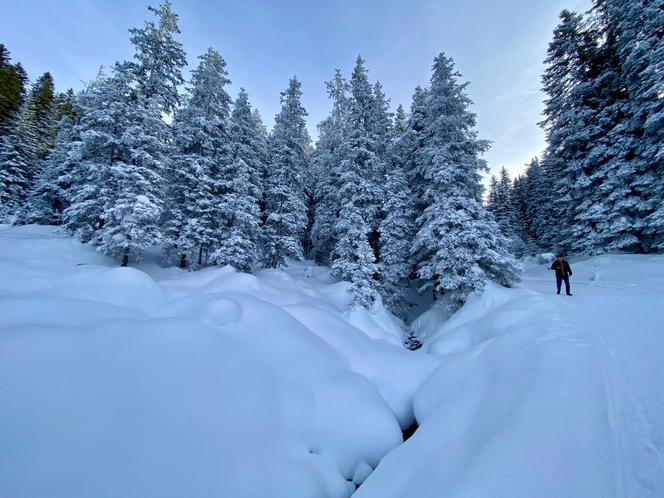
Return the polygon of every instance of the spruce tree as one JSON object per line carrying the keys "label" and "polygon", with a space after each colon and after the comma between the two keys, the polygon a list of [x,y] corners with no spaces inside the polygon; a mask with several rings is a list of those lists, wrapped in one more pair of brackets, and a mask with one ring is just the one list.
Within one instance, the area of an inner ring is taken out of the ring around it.
{"label": "spruce tree", "polygon": [[664,14],[664,3],[660,0],[594,0],[594,14],[604,33],[606,50],[612,50],[615,78],[625,92],[624,101],[620,107],[621,125],[612,129],[611,144],[618,158],[604,176],[609,186],[603,186],[603,198],[607,204],[607,229],[612,232],[610,247],[616,249],[630,249],[635,245],[630,235],[638,237],[637,249],[645,251],[660,250],[664,247],[664,169],[663,163],[664,107],[662,92],[664,85]]}
{"label": "spruce tree", "polygon": [[186,55],[182,45],[175,37],[180,31],[178,24],[178,16],[172,10],[170,1],[166,0],[156,7],[147,7],[157,19],[156,23],[151,20],[145,21],[143,28],[130,28],[131,42],[135,49],[135,61],[130,65],[140,89],[139,93],[149,100],[153,99],[162,112],[171,114],[180,103],[178,87],[184,83],[182,69],[186,64]]}
{"label": "spruce tree", "polygon": [[250,269],[256,258],[259,239],[260,217],[260,201],[262,194],[261,172],[263,165],[261,134],[251,109],[246,91],[242,88],[232,110],[229,133],[231,151],[229,163],[223,167],[220,176],[223,180],[223,189],[219,198],[222,229],[225,235],[213,257],[218,264],[229,264],[240,270],[246,271]]}
{"label": "spruce tree", "polygon": [[68,187],[67,178],[77,158],[76,148],[79,142],[73,131],[76,118],[73,89],[63,93],[56,94],[51,105],[51,132],[55,137],[52,148],[45,159],[40,164],[40,170],[28,195],[28,200],[23,218],[26,223],[34,223],[58,225],[62,220],[62,213],[68,204],[64,193]]}
{"label": "spruce tree", "polygon": [[76,100],[77,119],[71,134],[80,138],[80,144],[71,157],[73,164],[72,169],[61,179],[66,185],[64,195],[67,205],[62,214],[62,221],[64,229],[82,242],[95,244],[99,243],[98,231],[105,225],[105,209],[113,203],[114,192],[117,187],[113,182],[111,172],[117,162],[126,156],[122,143],[123,126],[128,122],[128,107],[125,100],[127,88],[130,84],[126,78],[122,79],[116,74],[109,76],[101,70],[96,79],[80,92]]}
{"label": "spruce tree", "polygon": [[502,167],[499,174],[501,179],[497,180],[494,176],[491,180],[488,207],[499,227],[501,232],[506,238],[510,240],[510,248],[513,254],[519,256],[523,255],[525,248],[525,242],[522,240],[518,222],[512,182],[505,167]]}
{"label": "spruce tree", "polygon": [[376,246],[372,247],[374,227],[379,219],[379,212],[382,193],[378,190],[376,176],[379,172],[384,171],[383,159],[377,153],[379,144],[375,127],[376,111],[373,89],[369,81],[364,61],[358,57],[350,82],[351,96],[348,114],[348,133],[341,146],[341,157],[339,182],[340,210],[339,217],[335,227],[338,238],[334,253],[332,268],[337,276],[351,281],[354,303],[369,308],[376,297],[378,272]]}
{"label": "spruce tree", "polygon": [[24,102],[26,85],[28,80],[27,75],[20,63],[11,64],[9,52],[3,44],[0,44],[0,135],[8,134],[15,123],[16,116]]}
{"label": "spruce tree", "polygon": [[4,222],[10,216],[15,216],[23,204],[26,196],[27,177],[28,165],[19,150],[17,145],[18,139],[17,134],[13,133],[8,135],[0,135],[0,222]]}
{"label": "spruce tree", "polygon": [[514,261],[508,250],[508,240],[503,236],[493,218],[480,203],[481,194],[480,173],[486,170],[486,164],[479,156],[488,148],[488,143],[477,138],[475,115],[468,110],[471,102],[466,93],[467,84],[458,82],[459,76],[452,60],[440,54],[434,62],[426,116],[425,133],[427,141],[420,157],[419,172],[426,183],[423,202],[427,205],[417,221],[418,229],[411,252],[416,259],[419,277],[432,283],[435,294],[445,294],[449,306],[454,310],[464,302],[469,293],[482,290],[488,278],[505,285],[512,285],[518,278]]}
{"label": "spruce tree", "polygon": [[312,169],[315,177],[314,196],[315,203],[314,222],[312,227],[313,257],[320,263],[328,265],[333,258],[334,248],[337,242],[336,225],[341,207],[339,194],[340,180],[341,147],[344,142],[348,125],[349,92],[349,85],[338,69],[333,80],[326,83],[328,95],[332,102],[332,109],[330,115],[318,125],[319,135],[312,161]]}
{"label": "spruce tree", "polygon": [[289,86],[281,95],[281,110],[275,118],[275,125],[268,143],[269,156],[266,185],[266,219],[263,232],[264,244],[264,265],[269,268],[275,268],[285,265],[287,258],[303,259],[302,241],[307,227],[307,207],[305,193],[305,177],[308,173],[307,151],[309,138],[306,129],[305,118],[307,114],[301,103],[301,82],[295,77],[290,80]]}
{"label": "spruce tree", "polygon": [[182,80],[181,70],[185,63],[184,53],[173,35],[179,32],[176,15],[171,12],[168,1],[157,9],[150,9],[158,16],[158,23],[146,22],[144,28],[131,30],[131,40],[136,50],[135,61],[116,64],[110,77],[101,76],[82,98],[84,108],[77,131],[81,139],[81,160],[72,175],[77,181],[72,181],[71,203],[64,213],[65,227],[84,241],[98,245],[102,252],[120,259],[124,267],[132,257],[139,258],[144,249],[162,240],[161,222],[165,192],[164,174],[172,140],[171,130],[163,118],[163,113],[171,112],[178,101],[177,86]]}
{"label": "spruce tree", "polygon": [[60,120],[54,148],[44,162],[43,167],[29,195],[29,207],[26,212],[25,221],[31,223],[58,225],[62,223],[62,214],[68,205],[67,190],[72,187],[69,183],[71,173],[74,168],[79,157],[80,138],[76,136],[74,131],[75,123],[75,116],[65,115]]}
{"label": "spruce tree", "polygon": [[230,109],[230,98],[225,88],[230,82],[227,76],[226,63],[216,50],[209,48],[206,53],[199,57],[199,65],[193,72],[187,91],[184,106],[176,112],[174,119],[174,152],[167,166],[166,175],[168,182],[164,229],[166,240],[165,249],[167,258],[178,263],[180,267],[194,268],[204,263],[204,254],[217,248],[221,238],[218,234],[219,217],[217,184],[221,164],[229,161],[227,132]]}
{"label": "spruce tree", "polygon": [[379,266],[381,278],[380,285],[380,290],[383,300],[392,311],[402,316],[405,310],[404,297],[413,268],[410,255],[410,251],[415,233],[415,224],[416,216],[413,191],[407,181],[405,171],[409,153],[407,131],[407,124],[404,110],[400,105],[397,110],[395,122],[395,133],[399,133],[390,147],[389,162],[389,172],[385,188],[386,198],[384,209],[385,216],[380,225],[380,257]]}
{"label": "spruce tree", "polygon": [[127,267],[130,257],[140,258],[143,250],[162,240],[161,221],[165,188],[163,174],[169,150],[167,138],[171,134],[167,124],[163,121],[161,108],[153,103],[153,99],[144,96],[132,86],[133,74],[128,64],[117,64],[111,78],[118,114],[124,116],[119,137],[119,147],[109,172],[112,191],[112,204],[103,206],[102,214],[104,222],[97,232],[99,249],[106,254],[120,259],[122,265]]}

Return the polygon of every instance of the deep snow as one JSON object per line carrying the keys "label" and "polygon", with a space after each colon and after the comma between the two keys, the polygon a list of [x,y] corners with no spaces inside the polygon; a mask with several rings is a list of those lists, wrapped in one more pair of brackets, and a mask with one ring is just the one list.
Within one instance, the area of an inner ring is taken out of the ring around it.
{"label": "deep snow", "polygon": [[358,498],[435,497],[537,498],[664,497],[664,268],[664,256],[606,255],[573,262],[572,297],[555,294],[554,278],[547,265],[527,265],[519,289],[490,287],[484,295],[472,297],[462,310],[437,329],[424,346],[442,359],[443,364],[418,390],[414,408],[421,425],[412,438],[389,454],[354,496]]}
{"label": "deep snow", "polygon": [[398,324],[384,311],[347,313],[346,284],[333,281],[326,269],[297,263],[285,271],[263,271],[254,276],[220,267],[191,273],[146,262],[140,269],[124,268],[47,227],[4,227],[0,228],[0,498],[288,497],[348,497],[370,472],[388,451],[402,442],[401,428],[413,423],[412,400],[418,386],[439,363],[433,356],[406,351],[400,344]]}
{"label": "deep snow", "polygon": [[[284,271],[260,271],[254,276],[219,267],[192,273],[158,265],[154,253],[137,268],[118,268],[114,262],[47,227],[0,227],[0,298],[0,498],[170,498],[237,497],[342,498],[354,493],[358,498],[523,497],[664,497],[664,338],[664,256],[609,255],[573,262],[572,297],[556,296],[551,273],[543,265],[527,264],[523,282],[516,290],[491,286],[450,318],[435,308],[412,324],[430,335],[422,352],[408,352],[401,346],[399,325],[384,309],[348,311],[347,284],[333,280],[327,269],[307,263],[294,264]],[[402,445],[401,429],[412,423],[414,413],[422,426]]]}

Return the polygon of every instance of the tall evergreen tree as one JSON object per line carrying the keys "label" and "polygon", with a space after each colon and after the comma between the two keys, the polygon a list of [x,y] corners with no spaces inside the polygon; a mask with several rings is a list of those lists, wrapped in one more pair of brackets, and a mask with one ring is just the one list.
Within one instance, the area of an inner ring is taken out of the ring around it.
{"label": "tall evergreen tree", "polygon": [[126,71],[108,76],[101,70],[96,79],[79,94],[76,101],[77,120],[72,129],[72,134],[80,138],[77,157],[71,170],[62,180],[68,184],[64,194],[68,206],[64,210],[62,216],[65,230],[83,242],[95,244],[99,243],[98,231],[105,225],[105,210],[113,203],[116,186],[112,180],[111,172],[117,162],[126,156],[122,142],[123,127],[128,121],[127,91],[130,84],[126,76]]}
{"label": "tall evergreen tree", "polygon": [[522,240],[520,227],[518,221],[512,182],[505,167],[502,167],[499,174],[501,179],[497,180],[492,176],[487,208],[493,215],[503,235],[510,240],[510,246],[512,253],[519,256],[523,255],[525,248],[525,242]]}
{"label": "tall evergreen tree", "polygon": [[619,103],[620,125],[611,130],[610,139],[616,158],[605,170],[600,197],[606,204],[604,220],[610,236],[606,243],[613,249],[661,250],[664,246],[664,138],[664,105],[662,96],[664,92],[664,2],[660,0],[594,0],[594,14],[604,34],[604,48],[612,58],[615,79],[620,90],[624,92],[623,101]]}
{"label": "tall evergreen tree", "polygon": [[287,258],[302,259],[303,255],[302,241],[307,227],[307,207],[305,195],[305,177],[308,169],[307,159],[308,137],[305,119],[307,113],[301,103],[301,83],[295,77],[290,80],[289,86],[281,95],[281,110],[275,118],[275,125],[269,140],[269,159],[266,186],[266,210],[267,216],[264,228],[264,265],[269,268],[276,268],[284,265]]}
{"label": "tall evergreen tree", "polygon": [[389,171],[385,189],[386,199],[384,208],[385,216],[380,225],[380,257],[379,266],[381,278],[380,291],[384,301],[392,311],[401,315],[405,311],[404,296],[413,268],[410,256],[410,251],[415,233],[415,222],[416,218],[414,194],[407,180],[405,171],[410,152],[407,120],[403,108],[399,106],[396,113],[394,131],[397,135],[390,147],[389,160]]}
{"label": "tall evergreen tree", "polygon": [[230,264],[241,270],[249,270],[256,259],[260,224],[260,201],[262,194],[261,172],[263,165],[261,135],[251,109],[246,91],[241,89],[232,112],[229,134],[231,150],[230,160],[222,170],[223,186],[219,200],[222,217],[222,230],[225,234],[221,244],[213,256],[216,262],[222,264]]}
{"label": "tall evergreen tree", "polygon": [[339,192],[341,208],[336,226],[338,237],[332,267],[336,275],[351,281],[355,303],[369,308],[376,297],[378,271],[376,250],[371,244],[371,237],[379,216],[380,202],[382,198],[381,191],[377,189],[376,174],[384,170],[383,161],[376,152],[379,146],[374,123],[376,116],[376,106],[373,91],[364,62],[359,56],[350,81],[351,96],[348,114],[348,133],[341,147],[342,160],[340,164],[340,187]]}
{"label": "tall evergreen tree", "polygon": [[126,117],[120,138],[120,149],[111,170],[110,182],[114,189],[111,205],[104,206],[103,217],[104,223],[98,231],[100,251],[111,256],[121,258],[122,266],[127,266],[130,256],[140,258],[143,250],[161,241],[162,236],[160,223],[163,209],[164,187],[163,173],[169,149],[167,140],[170,134],[169,126],[163,121],[160,107],[150,104],[150,99],[135,91],[132,85],[132,74],[128,65],[117,65],[114,71],[113,80],[120,98],[115,102]]}
{"label": "tall evergreen tree", "polygon": [[0,135],[0,222],[5,222],[8,216],[16,215],[24,201],[26,193],[28,165],[18,147],[18,139],[16,133],[12,133],[8,135]]}
{"label": "tall evergreen tree", "polygon": [[142,28],[134,28],[130,30],[132,44],[135,49],[135,62],[130,63],[141,93],[148,100],[154,99],[156,104],[164,113],[171,114],[180,103],[180,97],[177,88],[185,82],[181,70],[186,64],[186,55],[181,43],[176,39],[176,35],[180,33],[178,22],[178,16],[172,10],[170,1],[166,0],[156,7],[147,7],[157,19],[156,23],[151,20],[147,20]]}
{"label": "tall evergreen tree", "polygon": [[23,207],[28,191],[41,171],[42,161],[48,154],[54,145],[55,132],[53,106],[54,91],[53,80],[49,73],[44,73],[31,87],[25,102],[21,108],[12,131],[14,147],[20,156],[24,168],[23,175],[25,182],[21,195],[21,209]]}
{"label": "tall evergreen tree", "polygon": [[434,61],[426,119],[426,145],[420,156],[419,172],[427,184],[424,194],[425,209],[418,219],[418,231],[411,251],[417,260],[419,277],[433,283],[435,293],[445,294],[449,307],[454,309],[462,304],[470,292],[482,290],[487,279],[492,279],[504,285],[511,285],[518,279],[514,261],[507,249],[508,241],[500,232],[496,223],[480,202],[482,191],[479,174],[487,168],[480,156],[488,147],[488,143],[477,138],[475,115],[468,110],[471,101],[466,94],[466,83],[458,83],[460,75],[454,68],[453,61],[441,54]]}
{"label": "tall evergreen tree", "polygon": [[20,63],[11,64],[9,52],[3,44],[0,44],[0,135],[4,135],[10,132],[11,125],[15,123],[16,116],[24,101],[26,86],[28,80],[27,75]]}
{"label": "tall evergreen tree", "polygon": [[130,257],[139,257],[145,248],[162,240],[161,223],[165,190],[164,173],[172,139],[171,129],[162,118],[163,113],[172,111],[178,101],[177,84],[182,81],[181,70],[185,63],[184,53],[173,35],[179,32],[176,15],[171,12],[170,5],[167,1],[157,9],[150,9],[158,16],[158,23],[146,22],[144,28],[131,30],[131,40],[136,50],[134,62],[117,63],[110,77],[101,77],[86,97],[88,109],[81,118],[80,129],[82,158],[75,175],[83,182],[72,182],[77,188],[73,192],[71,205],[65,210],[65,226],[82,240],[94,243],[106,254],[120,258],[123,266],[128,264]]}
{"label": "tall evergreen tree", "polygon": [[174,153],[167,167],[167,206],[164,227],[167,242],[165,247],[167,256],[178,261],[180,267],[193,267],[202,265],[205,252],[216,250],[223,239],[219,229],[219,181],[220,171],[229,160],[228,127],[230,108],[230,98],[225,88],[230,82],[227,76],[226,63],[216,50],[209,48],[206,53],[199,57],[199,66],[193,71],[184,106],[176,112],[174,120]]}
{"label": "tall evergreen tree", "polygon": [[336,224],[341,206],[339,194],[340,182],[340,164],[342,160],[342,145],[345,139],[348,126],[349,96],[348,98],[349,85],[338,69],[333,80],[326,83],[329,98],[333,101],[330,115],[318,125],[319,135],[313,158],[312,167],[315,178],[314,197],[315,203],[314,222],[312,228],[313,256],[320,263],[329,264],[333,257],[334,248],[337,242]]}
{"label": "tall evergreen tree", "polygon": [[80,138],[75,135],[74,128],[76,119],[74,115],[65,115],[60,120],[54,148],[44,162],[40,173],[29,195],[29,204],[26,210],[25,221],[31,223],[58,225],[62,222],[62,214],[68,205],[67,190],[72,187],[69,183],[71,174],[79,158]]}

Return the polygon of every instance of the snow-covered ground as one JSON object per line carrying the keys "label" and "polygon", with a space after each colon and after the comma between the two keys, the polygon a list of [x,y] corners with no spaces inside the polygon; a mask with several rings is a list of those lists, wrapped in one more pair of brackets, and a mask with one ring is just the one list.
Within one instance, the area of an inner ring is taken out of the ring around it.
{"label": "snow-covered ground", "polygon": [[31,226],[10,228],[0,228],[0,498],[192,498],[215,497],[290,498],[347,497],[388,451],[402,442],[401,428],[413,423],[413,393],[439,363],[433,356],[406,351],[401,345],[398,326],[385,311],[347,313],[346,284],[335,282],[324,268],[300,264],[283,271],[262,271],[256,276],[234,272],[231,268],[215,268],[192,273],[147,262],[138,269],[126,268],[69,239],[56,236],[52,228]]}
{"label": "snow-covered ground", "polygon": [[[303,262],[282,271],[261,271],[253,276],[218,267],[192,273],[158,265],[154,254],[136,268],[120,268],[112,261],[46,227],[1,227],[0,239],[0,498],[244,498],[339,498],[351,496],[362,498],[518,497],[664,497],[664,256],[613,255],[573,261],[572,298],[554,294],[551,272],[541,265],[527,265],[522,286],[512,290],[491,286],[443,324],[447,314],[434,311],[418,320],[421,330],[432,330],[423,352],[408,352],[401,347],[399,326],[385,310],[347,312],[347,285],[331,278],[327,269]],[[404,445],[400,430],[411,424],[415,413],[421,426]]]}
{"label": "snow-covered ground", "polygon": [[411,439],[388,455],[356,494],[357,498],[435,497],[536,498],[664,497],[664,256],[606,255],[572,263],[572,297],[555,294],[554,279],[547,266],[530,265],[525,268],[523,285],[516,289],[490,287],[484,295],[474,298],[431,336],[425,347],[444,361],[418,392],[414,407],[421,426]]}

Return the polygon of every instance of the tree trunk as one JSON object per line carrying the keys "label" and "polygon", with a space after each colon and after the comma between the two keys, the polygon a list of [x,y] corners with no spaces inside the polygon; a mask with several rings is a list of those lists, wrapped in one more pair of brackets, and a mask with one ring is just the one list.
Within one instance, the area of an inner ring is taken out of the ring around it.
{"label": "tree trunk", "polygon": [[179,266],[181,267],[179,268],[186,268],[187,264],[187,258],[185,253],[181,254],[180,262]]}
{"label": "tree trunk", "polygon": [[198,265],[202,265],[203,253],[203,245],[202,243],[199,250]]}
{"label": "tree trunk", "polygon": [[128,266],[129,256],[129,249],[127,248],[125,248],[123,256],[121,265],[122,267],[126,267]]}

